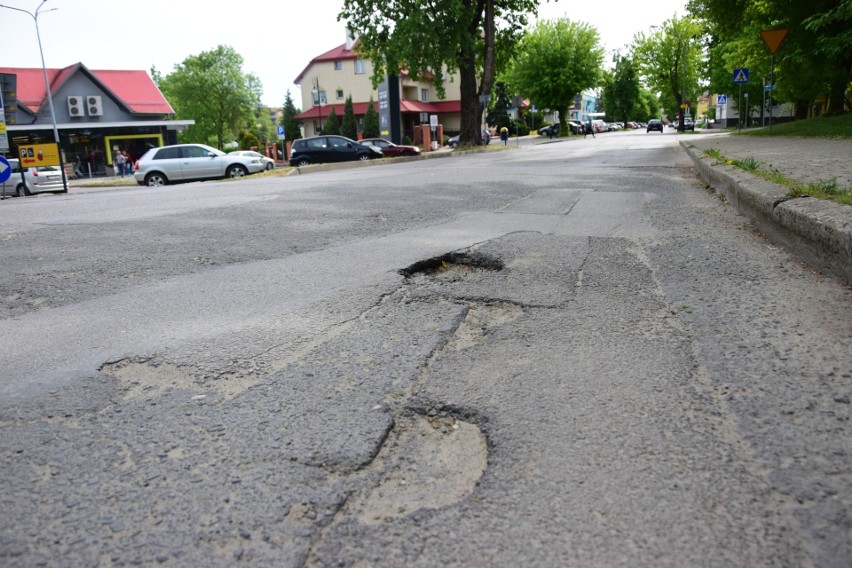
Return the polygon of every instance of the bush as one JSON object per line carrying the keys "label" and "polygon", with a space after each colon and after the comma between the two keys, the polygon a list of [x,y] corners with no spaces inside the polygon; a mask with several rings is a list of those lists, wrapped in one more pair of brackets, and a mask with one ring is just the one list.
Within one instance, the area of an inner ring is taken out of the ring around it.
{"label": "bush", "polygon": [[530,133],[530,129],[528,125],[523,122],[518,120],[513,120],[509,127],[509,131],[510,135],[514,135],[517,133],[518,136],[525,136]]}

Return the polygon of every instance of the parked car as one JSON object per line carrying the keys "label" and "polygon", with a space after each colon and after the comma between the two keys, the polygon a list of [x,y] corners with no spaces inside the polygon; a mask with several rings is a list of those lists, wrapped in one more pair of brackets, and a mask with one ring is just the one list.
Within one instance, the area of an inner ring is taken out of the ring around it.
{"label": "parked car", "polygon": [[227,153],[230,155],[237,155],[251,157],[260,159],[264,166],[264,169],[268,171],[274,169],[275,165],[273,159],[263,155],[257,152],[249,150],[239,150]]}
{"label": "parked car", "polygon": [[695,128],[695,124],[691,118],[687,117],[685,118],[684,119],[684,130],[690,130],[694,132]]}
{"label": "parked car", "polygon": [[417,146],[405,145],[398,145],[381,138],[370,138],[360,140],[361,144],[375,147],[381,150],[385,157],[414,156],[420,155],[421,151]]}
{"label": "parked car", "polygon": [[312,137],[295,140],[292,145],[291,150],[290,165],[294,167],[320,163],[330,163],[360,160],[364,161],[383,157],[382,151],[377,147],[363,144],[342,136],[333,135],[321,136]]}
{"label": "parked car", "polygon": [[646,128],[646,133],[653,131],[658,131],[662,134],[664,129],[662,121],[658,119],[652,119],[648,121]]}
{"label": "parked car", "polygon": [[[481,132],[481,136],[483,144],[488,145],[491,139],[490,133],[486,130],[482,129]],[[459,134],[450,138],[447,144],[449,146],[452,148],[456,148],[459,143]]]}
{"label": "parked car", "polygon": [[538,134],[541,136],[547,136],[551,137],[556,136],[559,134],[560,127],[559,122],[551,125],[543,127],[538,130]]}
{"label": "parked car", "polygon": [[569,121],[568,124],[570,130],[572,134],[583,134],[585,128],[583,124],[577,121]]}
{"label": "parked car", "polygon": [[176,183],[212,179],[237,178],[264,170],[264,164],[259,158],[237,155],[231,155],[209,146],[201,144],[180,144],[149,149],[136,163],[134,177],[138,184],[154,187]]}
{"label": "parked car", "polygon": [[62,172],[59,166],[38,166],[24,169],[24,179],[22,179],[19,159],[8,159],[12,172],[9,179],[1,184],[0,191],[0,196],[17,196],[21,197],[41,193],[62,193],[67,191],[62,179]]}

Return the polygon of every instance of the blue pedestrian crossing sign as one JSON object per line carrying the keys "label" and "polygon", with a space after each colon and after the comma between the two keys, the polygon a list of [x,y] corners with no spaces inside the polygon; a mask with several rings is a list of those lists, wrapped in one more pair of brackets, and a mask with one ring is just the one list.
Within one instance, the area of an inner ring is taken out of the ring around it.
{"label": "blue pedestrian crossing sign", "polygon": [[727,103],[727,95],[723,94],[719,94],[718,96],[717,94],[717,106],[726,105]]}
{"label": "blue pedestrian crossing sign", "polygon": [[749,68],[738,68],[734,70],[734,83],[737,84],[747,83],[749,80]]}

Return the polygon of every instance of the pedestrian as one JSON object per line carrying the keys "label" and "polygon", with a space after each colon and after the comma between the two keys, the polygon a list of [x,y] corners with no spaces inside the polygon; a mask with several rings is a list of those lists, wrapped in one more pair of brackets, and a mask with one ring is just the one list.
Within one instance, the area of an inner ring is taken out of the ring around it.
{"label": "pedestrian", "polygon": [[124,154],[121,150],[116,150],[114,162],[115,166],[116,173],[121,177],[125,177],[125,168],[126,158]]}
{"label": "pedestrian", "polygon": [[504,126],[500,130],[500,137],[503,142],[504,142],[504,146],[506,145],[509,137],[509,133],[508,128]]}
{"label": "pedestrian", "polygon": [[593,138],[595,138],[594,126],[593,125],[591,118],[587,118],[586,127],[584,130],[584,138],[585,138],[587,134],[592,134]]}
{"label": "pedestrian", "polygon": [[125,157],[125,174],[128,176],[132,176],[133,166],[134,162],[129,152],[125,151],[123,153]]}

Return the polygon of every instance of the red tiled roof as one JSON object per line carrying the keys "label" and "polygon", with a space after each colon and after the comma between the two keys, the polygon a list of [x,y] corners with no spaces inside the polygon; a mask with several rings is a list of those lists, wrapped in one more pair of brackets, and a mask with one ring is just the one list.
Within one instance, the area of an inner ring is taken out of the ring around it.
{"label": "red tiled roof", "polygon": [[[120,104],[126,107],[131,113],[161,115],[174,114],[174,110],[157,87],[146,71],[134,70],[89,70],[81,62],[62,69],[46,69],[52,95],[71,77],[78,72],[87,75],[103,89],[104,93],[112,97]],[[40,107],[47,103],[43,72],[42,68],[16,68],[0,67],[0,73],[16,74],[17,78],[17,101],[35,115]]]}
{"label": "red tiled roof", "polygon": [[357,53],[352,49],[346,49],[346,42],[312,59],[309,63],[300,73],[294,81],[294,84],[300,85],[302,79],[309,68],[314,64],[319,62],[353,60],[358,58]]}
{"label": "red tiled roof", "polygon": [[[460,112],[460,101],[441,101],[433,103],[425,103],[417,101],[403,100],[400,103],[400,109],[402,113],[410,112],[415,113],[425,112],[433,114],[450,113],[455,113]],[[345,107],[344,104],[332,104],[330,105],[324,105],[320,112],[320,107],[315,106],[295,116],[295,120],[316,119],[321,117],[327,117],[331,110],[334,109],[335,113],[339,118],[343,116]],[[368,103],[353,103],[353,111],[356,116],[365,115]],[[378,109],[378,104],[374,101],[374,108]]]}

